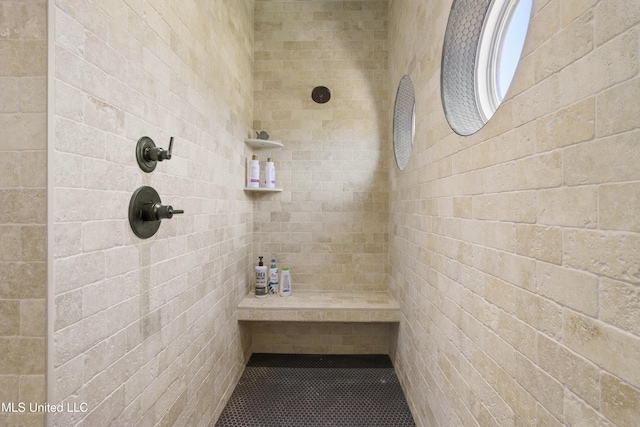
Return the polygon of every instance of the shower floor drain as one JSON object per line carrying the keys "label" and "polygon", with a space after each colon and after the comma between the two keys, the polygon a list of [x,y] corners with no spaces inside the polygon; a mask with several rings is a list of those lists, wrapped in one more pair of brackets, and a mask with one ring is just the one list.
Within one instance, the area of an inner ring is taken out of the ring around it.
{"label": "shower floor drain", "polygon": [[229,401],[214,427],[267,427],[364,426],[368,427],[381,426],[400,427],[415,426],[413,419],[389,357],[385,355],[344,356],[340,355],[306,355],[254,354],[247,365]]}

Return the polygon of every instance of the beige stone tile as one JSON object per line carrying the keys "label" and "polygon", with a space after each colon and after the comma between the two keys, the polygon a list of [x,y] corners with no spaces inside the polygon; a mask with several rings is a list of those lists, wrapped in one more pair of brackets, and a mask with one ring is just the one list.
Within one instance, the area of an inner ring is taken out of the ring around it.
{"label": "beige stone tile", "polygon": [[563,237],[561,228],[548,227],[533,225],[516,225],[516,253],[543,261],[559,264],[562,260],[562,251]]}
{"label": "beige stone tile", "polygon": [[[39,40],[0,40],[0,56],[5,59],[0,65],[0,75],[5,76],[23,77],[24,76],[42,76],[46,75],[46,67],[47,49],[45,39]],[[23,54],[26,52],[30,53],[27,55]]]}
{"label": "beige stone tile", "polygon": [[20,80],[20,111],[24,113],[42,113],[46,112],[46,97],[47,89],[46,78],[44,77],[22,77]]}
{"label": "beige stone tile", "polygon": [[[557,74],[559,85],[562,89],[557,95],[559,99],[559,106],[562,107],[570,105],[590,96],[598,94],[607,88],[611,87],[617,83],[623,82],[635,76],[638,70],[637,51],[633,46],[637,41],[638,33],[631,31],[621,36],[616,38],[605,44],[598,47],[583,57],[567,66]],[[590,84],[576,84],[576,82],[586,82]],[[602,134],[598,129],[596,134]]]}
{"label": "beige stone tile", "polygon": [[43,189],[10,189],[6,190],[0,189],[0,223],[7,223],[34,224],[44,224],[46,215],[46,191]]}
{"label": "beige stone tile", "polygon": [[640,283],[640,265],[637,261],[636,255],[640,249],[640,238],[634,234],[610,233],[599,231],[565,230],[563,234],[564,247],[563,260],[568,266],[619,280],[623,280],[633,283]]}
{"label": "beige stone tile", "polygon": [[58,285],[56,291],[58,294],[79,288],[85,285],[93,283],[105,278],[105,254],[100,252],[95,252],[57,260],[54,263],[54,278]]}
{"label": "beige stone tile", "polygon": [[597,213],[598,200],[596,187],[590,186],[585,186],[583,187],[577,187],[542,190],[537,193],[537,222],[540,224],[589,228],[595,228],[599,217]]}
{"label": "beige stone tile", "polygon": [[20,335],[20,300],[0,300],[0,336],[16,336]]}
{"label": "beige stone tile", "polygon": [[498,277],[521,288],[531,291],[535,291],[537,287],[536,270],[536,261],[528,258],[505,252],[501,252],[497,255],[499,256],[498,269]]}
{"label": "beige stone tile", "polygon": [[537,148],[541,151],[545,151],[574,144],[578,142],[591,140],[595,135],[595,97],[589,97],[574,104],[545,116],[536,121],[536,142]]}
{"label": "beige stone tile", "polygon": [[536,213],[534,208],[536,197],[535,192],[514,192],[512,193],[503,193],[492,195],[475,196],[473,199],[473,213],[475,218],[489,220],[507,221],[523,223],[532,223],[536,221]]}
{"label": "beige stone tile", "polygon": [[561,24],[565,26],[571,23],[575,19],[580,16],[584,13],[591,10],[598,1],[592,0],[588,1],[576,0],[569,0],[561,3],[560,4]]}
{"label": "beige stone tile", "polygon": [[619,2],[611,0],[606,0],[598,4],[594,9],[596,24],[595,28],[596,42],[598,45],[603,43],[615,36],[624,32],[636,23],[640,21],[640,10],[635,2],[631,0],[626,0]]}
{"label": "beige stone tile", "polygon": [[23,187],[45,187],[47,178],[47,156],[44,150],[38,151],[24,151],[20,153],[20,178]]}
{"label": "beige stone tile", "polygon": [[22,299],[20,302],[20,334],[24,337],[45,337],[47,315],[46,308],[46,299]]}
{"label": "beige stone tile", "polygon": [[601,377],[602,403],[602,413],[617,425],[622,426],[633,426],[640,418],[640,391],[636,388],[632,387],[613,376],[603,373]]}
{"label": "beige stone tile", "polygon": [[39,374],[43,374],[45,371],[44,354],[45,348],[44,338],[40,338],[0,337],[0,374],[24,374],[28,375]]}
{"label": "beige stone tile", "polygon": [[636,286],[621,282],[603,278],[600,279],[599,294],[599,318],[610,324],[640,336],[640,289]]}
{"label": "beige stone tile", "polygon": [[561,106],[560,102],[560,94],[564,89],[564,87],[561,91],[562,83],[557,74],[554,74],[513,98],[512,104],[513,112],[513,116],[518,118],[518,124],[527,123],[556,110]]}
{"label": "beige stone tile", "polygon": [[5,150],[42,150],[46,148],[46,115],[42,113],[36,113],[32,114],[0,114],[0,128],[2,128],[5,136],[0,144],[0,149]]}
{"label": "beige stone tile", "polygon": [[605,91],[598,95],[596,102],[596,128],[598,136],[606,136],[617,133],[638,128],[640,123],[638,117],[640,110],[633,101],[640,95],[640,79],[636,78],[628,81],[609,90]]}
{"label": "beige stone tile", "polygon": [[14,77],[6,77],[4,76],[0,78],[0,113],[15,113],[19,112],[19,79]]}
{"label": "beige stone tile", "polygon": [[598,215],[600,228],[627,231],[640,231],[640,221],[638,213],[640,205],[640,183],[628,183],[624,184],[619,184],[603,185],[598,188]]}
{"label": "beige stone tile", "polygon": [[19,261],[21,258],[20,250],[21,240],[20,227],[16,225],[0,225],[0,261],[4,262],[11,261]]}
{"label": "beige stone tile", "polygon": [[615,425],[600,414],[591,406],[587,404],[571,393],[566,393],[564,399],[564,415],[565,423],[572,425],[583,427],[591,426],[606,427],[613,427]]}
{"label": "beige stone tile", "polygon": [[554,340],[538,334],[537,345],[538,355],[537,364],[547,373],[555,378],[567,387],[571,391],[594,407],[598,407],[600,400],[600,371],[599,367],[573,352]]}
{"label": "beige stone tile", "polygon": [[25,402],[46,402],[46,383],[44,375],[24,375],[20,377],[20,401]]}
{"label": "beige stone tile", "polygon": [[82,290],[78,290],[58,295],[57,294],[55,301],[55,306],[56,312],[54,326],[57,329],[61,329],[79,321],[83,318],[82,294]]}
{"label": "beige stone tile", "polygon": [[594,25],[593,12],[587,12],[580,16],[548,40],[533,53],[535,66],[535,80],[540,81],[580,58],[593,49]]}
{"label": "beige stone tile", "polygon": [[2,399],[2,402],[19,402],[19,384],[20,376],[16,375],[0,375],[0,385],[3,387],[0,387],[0,399]]}
{"label": "beige stone tile", "polygon": [[537,334],[535,329],[521,321],[515,317],[504,312],[500,312],[494,330],[500,337],[519,351],[531,359],[536,359],[536,338]]}
{"label": "beige stone tile", "polygon": [[556,417],[561,419],[563,416],[563,398],[564,394],[563,385],[526,358],[518,355],[516,358],[517,369],[516,380],[548,411]]}
{"label": "beige stone tile", "polygon": [[46,261],[46,226],[34,225],[32,226],[26,226],[20,227],[20,237],[21,241],[20,245],[21,253],[21,259],[24,261]]}
{"label": "beige stone tile", "polygon": [[532,326],[541,332],[552,337],[560,338],[562,333],[562,307],[547,299],[526,291],[516,290],[515,295],[515,313],[519,319]]}
{"label": "beige stone tile", "polygon": [[507,312],[513,314],[515,313],[516,304],[515,295],[515,287],[508,283],[488,275],[486,275],[484,283],[484,297],[490,302],[496,305]]}
{"label": "beige stone tile", "polygon": [[21,186],[20,161],[20,153],[17,151],[3,151],[3,157],[0,161],[0,165],[5,173],[0,178],[0,184],[4,189],[20,187]]}
{"label": "beige stone tile", "polygon": [[640,348],[640,338],[626,334],[619,330],[602,322],[578,314],[569,310],[565,309],[564,316],[565,327],[563,337],[563,343],[573,350],[606,369],[610,372],[617,375],[632,385],[640,384],[640,371],[637,366],[640,362],[636,356]]}
{"label": "beige stone tile", "polygon": [[563,153],[564,181],[566,185],[595,184],[616,181],[640,180],[640,171],[634,167],[640,159],[640,154],[634,149],[639,133],[633,131],[614,136],[600,139],[593,142],[581,144],[567,148]]}
{"label": "beige stone tile", "polygon": [[0,287],[0,298],[4,299],[37,298],[45,298],[46,294],[46,266],[44,262],[33,262],[29,263],[5,263],[0,271],[0,283],[2,283],[2,287]]}
{"label": "beige stone tile", "polygon": [[535,189],[560,186],[562,182],[562,155],[558,152],[538,155],[525,158],[516,162],[515,167],[518,172],[515,177],[517,188],[522,190],[531,189]]}
{"label": "beige stone tile", "polygon": [[592,316],[596,316],[598,311],[598,281],[596,276],[582,271],[540,262],[537,267],[537,292],[543,296],[563,305]]}

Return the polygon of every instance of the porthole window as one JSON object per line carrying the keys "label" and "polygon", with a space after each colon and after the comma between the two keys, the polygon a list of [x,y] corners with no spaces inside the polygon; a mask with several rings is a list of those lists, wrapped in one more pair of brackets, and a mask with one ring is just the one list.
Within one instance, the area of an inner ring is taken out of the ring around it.
{"label": "porthole window", "polygon": [[393,129],[393,141],[394,153],[397,166],[400,170],[404,170],[406,167],[410,158],[415,134],[415,97],[414,88],[410,77],[406,75],[401,78],[397,91],[394,106]]}
{"label": "porthole window", "polygon": [[495,0],[480,2],[472,0],[454,0],[450,14],[445,35],[441,73],[442,100],[446,118],[454,131],[462,135],[469,135],[476,132],[484,126],[493,115],[503,100],[514,76],[524,45],[532,8],[532,0]]}

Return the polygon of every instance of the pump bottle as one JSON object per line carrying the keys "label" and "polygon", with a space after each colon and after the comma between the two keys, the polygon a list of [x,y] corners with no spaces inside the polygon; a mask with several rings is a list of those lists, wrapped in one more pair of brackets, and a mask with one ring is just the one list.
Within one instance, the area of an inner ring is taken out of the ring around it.
{"label": "pump bottle", "polygon": [[267,297],[267,268],[262,262],[263,257],[259,255],[259,264],[255,268],[256,275],[255,290],[255,294],[256,298],[263,298]]}

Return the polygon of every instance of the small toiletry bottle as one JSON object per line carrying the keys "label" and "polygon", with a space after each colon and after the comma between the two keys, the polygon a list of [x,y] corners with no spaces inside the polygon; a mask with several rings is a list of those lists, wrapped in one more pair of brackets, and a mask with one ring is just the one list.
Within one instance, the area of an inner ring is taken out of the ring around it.
{"label": "small toiletry bottle", "polygon": [[272,263],[269,270],[269,274],[268,293],[274,295],[278,292],[278,271],[277,267],[275,263],[276,259],[272,259],[271,261]]}
{"label": "small toiletry bottle", "polygon": [[280,282],[280,295],[283,296],[289,296],[291,293],[291,281],[290,272],[288,267],[283,267],[282,270]]}
{"label": "small toiletry bottle", "polygon": [[265,187],[268,188],[275,188],[275,168],[274,163],[271,157],[270,156],[267,160],[265,168]]}
{"label": "small toiletry bottle", "polygon": [[260,170],[260,166],[259,161],[256,154],[254,154],[250,163],[250,176],[249,187],[254,188],[258,188],[259,186]]}
{"label": "small toiletry bottle", "polygon": [[255,294],[256,298],[263,298],[267,297],[267,268],[268,267],[264,266],[262,259],[264,258],[261,255],[259,258],[260,260],[258,266],[255,267],[256,277],[255,290]]}

